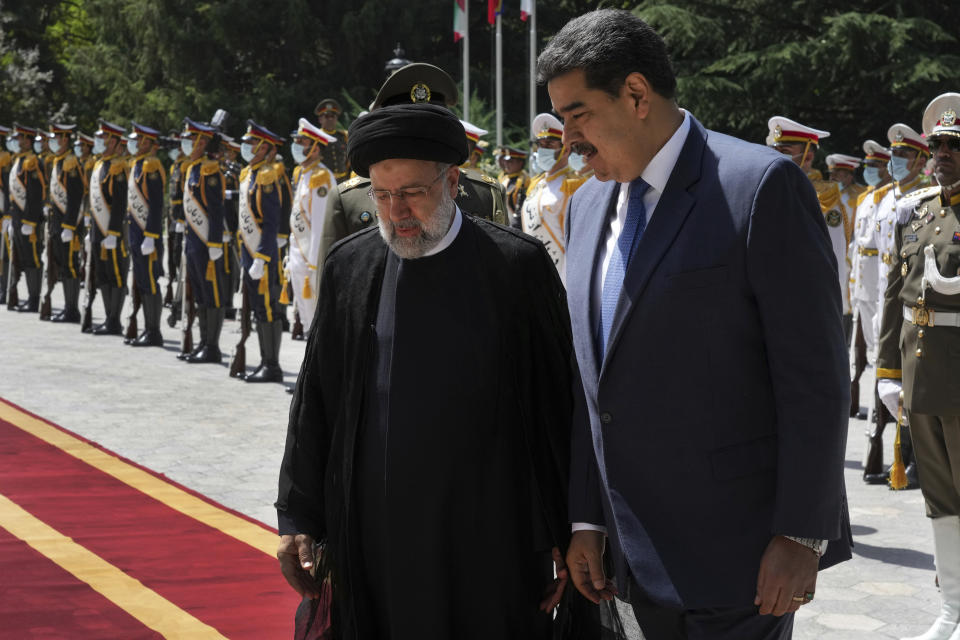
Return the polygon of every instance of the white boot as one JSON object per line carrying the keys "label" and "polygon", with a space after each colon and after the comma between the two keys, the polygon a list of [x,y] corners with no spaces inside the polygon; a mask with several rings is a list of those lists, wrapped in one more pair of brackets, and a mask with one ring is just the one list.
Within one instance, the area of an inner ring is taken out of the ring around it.
{"label": "white boot", "polygon": [[941,593],[941,614],[934,622],[932,627],[923,635],[902,640],[960,640],[960,576],[960,516],[949,516],[932,519],[936,567]]}

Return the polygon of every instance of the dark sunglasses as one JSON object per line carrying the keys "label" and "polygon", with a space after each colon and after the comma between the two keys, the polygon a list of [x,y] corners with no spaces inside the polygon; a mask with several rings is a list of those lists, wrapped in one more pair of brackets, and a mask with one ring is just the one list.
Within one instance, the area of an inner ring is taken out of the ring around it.
{"label": "dark sunglasses", "polygon": [[941,138],[931,139],[929,142],[929,147],[932,152],[936,153],[943,147],[952,152],[960,152],[960,138],[954,138]]}

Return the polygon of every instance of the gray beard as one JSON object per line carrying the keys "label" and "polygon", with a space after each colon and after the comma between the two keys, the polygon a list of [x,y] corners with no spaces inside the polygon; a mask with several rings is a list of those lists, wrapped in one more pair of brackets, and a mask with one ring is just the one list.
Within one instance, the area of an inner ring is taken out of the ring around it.
{"label": "gray beard", "polygon": [[[445,189],[441,200],[434,212],[426,222],[422,223],[413,217],[399,224],[394,224],[386,217],[381,217],[379,227],[381,236],[390,249],[401,259],[416,259],[422,257],[441,242],[450,228],[455,211],[453,199]],[[409,237],[398,237],[395,232],[397,226],[403,228],[416,227],[420,229],[419,235]]]}

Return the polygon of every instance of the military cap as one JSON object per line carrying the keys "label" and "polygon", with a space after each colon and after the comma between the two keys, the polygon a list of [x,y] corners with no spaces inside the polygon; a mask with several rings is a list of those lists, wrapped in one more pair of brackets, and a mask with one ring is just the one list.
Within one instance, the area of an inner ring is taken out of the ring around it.
{"label": "military cap", "polygon": [[473,124],[461,119],[460,121],[465,130],[466,138],[478,144],[481,136],[485,135],[489,132]]}
{"label": "military cap", "polygon": [[217,132],[216,128],[206,124],[195,121],[189,118],[184,118],[184,127],[180,135],[192,136],[195,135],[213,137]]}
{"label": "military cap", "polygon": [[76,126],[75,124],[51,123],[48,136],[53,137],[63,134],[69,135],[75,130]]}
{"label": "military cap", "polygon": [[960,137],[960,93],[948,92],[939,96],[932,101],[925,110],[923,118],[923,131],[927,138],[945,136]]}
{"label": "military cap", "polygon": [[6,136],[11,133],[12,129],[8,127],[1,125],[0,126],[0,135],[5,136]]}
{"label": "military cap", "polygon": [[337,138],[327,133],[320,128],[313,125],[306,118],[300,118],[298,122],[298,129],[291,135],[307,137],[325,146],[331,142],[335,142]]}
{"label": "military cap", "polygon": [[36,136],[38,132],[37,129],[24,125],[18,123],[14,123],[13,128],[17,135],[26,135],[32,138]]}
{"label": "military cap", "polygon": [[100,137],[112,135],[122,137],[126,134],[125,128],[100,118],[98,119],[99,127],[95,134],[95,135]]}
{"label": "military cap", "polygon": [[898,123],[891,126],[888,131],[888,138],[892,148],[910,148],[929,155],[929,146],[922,141],[922,136],[906,124]]}
{"label": "military cap", "polygon": [[319,102],[315,109],[315,115],[322,115],[329,112],[332,112],[338,115],[342,112],[341,104],[333,98],[326,98]]}
{"label": "military cap", "polygon": [[279,146],[283,144],[284,138],[270,131],[270,130],[251,119],[247,119],[247,129],[242,139],[243,142],[251,142],[255,140],[262,140],[274,145]]}
{"label": "military cap", "polygon": [[129,136],[130,139],[145,138],[155,141],[158,141],[161,134],[159,131],[132,121],[131,124],[132,131]]}
{"label": "military cap", "polygon": [[825,161],[829,169],[847,169],[853,171],[863,162],[860,158],[843,154],[831,154],[826,157]]}
{"label": "military cap", "polygon": [[532,131],[534,138],[538,140],[550,138],[561,139],[563,134],[563,124],[554,115],[547,113],[540,113],[534,119],[532,125]]}
{"label": "military cap", "polygon": [[769,134],[767,138],[767,146],[774,146],[785,143],[802,143],[819,144],[820,140],[830,136],[830,132],[813,128],[799,123],[783,116],[774,116],[769,119],[768,124]]}
{"label": "military cap", "polygon": [[517,159],[524,160],[528,157],[529,153],[525,150],[518,147],[511,146],[502,148],[502,157],[506,160]]}
{"label": "military cap", "polygon": [[221,142],[234,151],[240,151],[241,145],[232,137],[225,134],[221,134]]}
{"label": "military cap", "polygon": [[378,162],[389,159],[411,159],[442,162],[459,165],[468,158],[467,142],[463,127],[458,119],[447,109],[436,105],[422,104],[402,104],[381,108],[352,123],[349,131],[347,153],[352,168],[362,177],[369,177],[369,167]]}
{"label": "military cap", "polygon": [[865,161],[875,161],[889,162],[891,155],[889,149],[888,149],[874,140],[868,140],[864,142],[862,147],[865,154]]}
{"label": "military cap", "polygon": [[395,104],[414,103],[429,103],[453,106],[457,103],[457,87],[451,77],[444,71],[436,66],[425,63],[413,63],[396,70],[383,84],[370,107],[370,111]]}

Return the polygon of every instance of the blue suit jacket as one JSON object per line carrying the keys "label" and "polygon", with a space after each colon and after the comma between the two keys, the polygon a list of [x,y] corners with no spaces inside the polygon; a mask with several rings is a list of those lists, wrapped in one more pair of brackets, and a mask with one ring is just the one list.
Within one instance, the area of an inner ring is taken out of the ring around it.
{"label": "blue suit jacket", "polygon": [[694,119],[683,149],[627,271],[605,358],[594,352],[597,317],[590,293],[602,238],[615,209],[619,184],[591,179],[571,199],[566,257],[568,299],[582,388],[577,388],[570,498],[570,520],[606,525],[619,586],[624,589],[627,567],[651,597],[662,604],[690,608],[752,605],[761,557],[773,534],[831,539],[825,564],[849,558],[849,526],[843,482],[849,378],[835,260],[812,183],[789,159],[767,148],[706,130]]}

